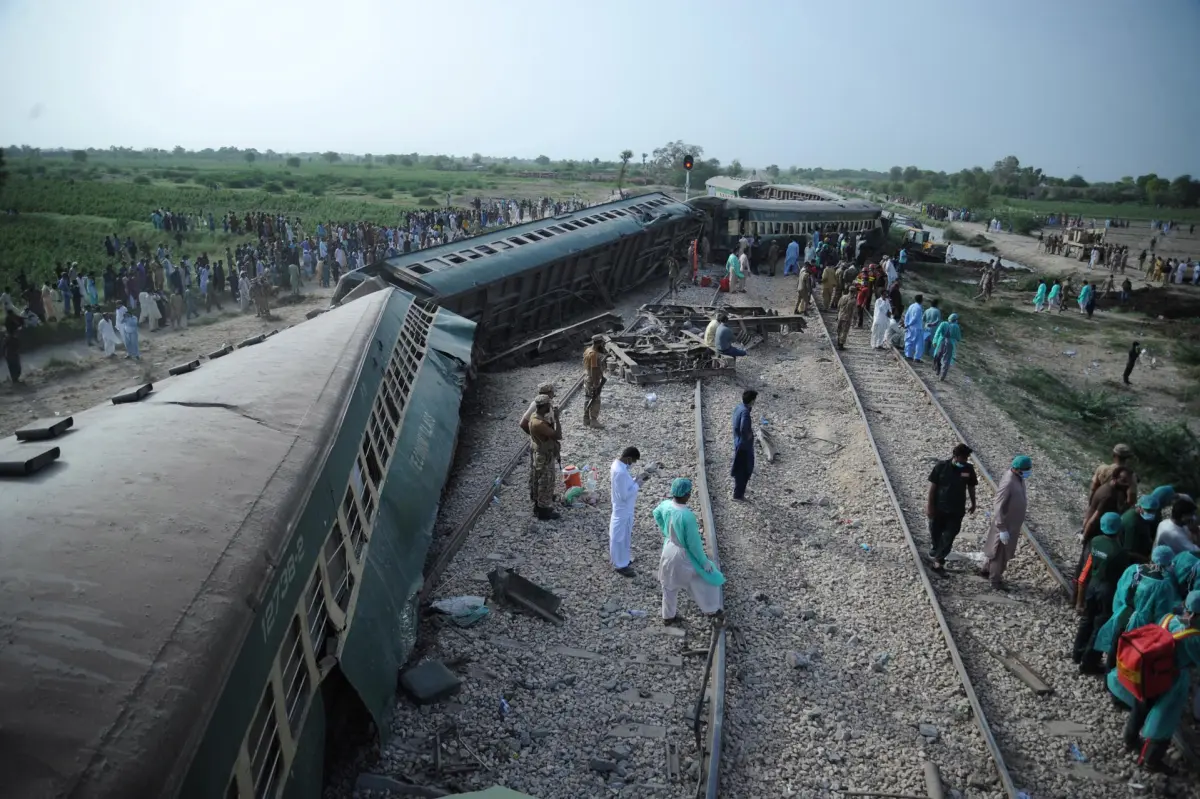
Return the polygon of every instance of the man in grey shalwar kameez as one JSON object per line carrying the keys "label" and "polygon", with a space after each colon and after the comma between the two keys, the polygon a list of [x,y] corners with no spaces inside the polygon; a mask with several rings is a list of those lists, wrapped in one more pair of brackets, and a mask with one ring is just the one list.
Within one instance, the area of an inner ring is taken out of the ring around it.
{"label": "man in grey shalwar kameez", "polygon": [[1008,563],[1015,555],[1018,541],[1027,510],[1027,501],[1025,480],[1031,475],[1032,461],[1028,456],[1018,455],[1012,462],[1011,467],[1001,480],[994,497],[992,518],[984,549],[985,558],[980,574],[989,578],[993,589],[1007,590],[1002,578]]}

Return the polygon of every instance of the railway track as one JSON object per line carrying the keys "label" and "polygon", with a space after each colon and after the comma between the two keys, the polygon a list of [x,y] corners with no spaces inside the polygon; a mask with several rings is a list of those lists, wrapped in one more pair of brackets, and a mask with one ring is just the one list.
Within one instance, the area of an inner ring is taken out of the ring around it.
{"label": "railway track", "polygon": [[[818,313],[839,365],[848,382],[909,549],[992,760],[1001,789],[1012,799],[1024,791],[1037,797],[1126,796],[1133,763],[1119,743],[1121,718],[1110,709],[1104,686],[1078,674],[1068,656],[1075,619],[1069,602],[1074,586],[1026,525],[1021,531],[1033,558],[1020,551],[1006,572],[1011,592],[1002,595],[992,591],[969,558],[950,561],[943,576],[928,570],[922,552],[930,547],[924,514],[928,472],[963,436],[912,366],[890,347],[883,351],[869,348],[869,329],[852,330],[844,350],[835,348],[833,314]],[[997,481],[976,456],[972,457],[982,478],[978,491],[978,511],[965,519],[957,542],[960,550],[978,545],[985,531]],[[1070,753],[1088,749],[1087,763]]]}
{"label": "railway track", "polygon": [[[449,714],[399,718],[392,728],[409,734],[454,724],[480,755],[493,780],[541,797],[592,795],[599,772],[612,788],[627,785],[645,797],[717,796],[724,711],[725,628],[704,623],[685,599],[680,608],[689,619],[685,628],[664,629],[658,619],[657,554],[641,553],[631,583],[613,575],[600,553],[587,553],[564,574],[562,553],[551,536],[537,541],[524,536],[524,503],[510,503],[502,485],[528,457],[528,445],[520,446],[472,506],[427,574],[425,594],[467,592],[479,548],[500,550],[489,561],[506,551],[529,579],[550,580],[571,598],[564,607],[565,625],[553,626],[537,618],[504,613],[489,621],[479,645],[466,650],[463,635],[434,635],[431,649],[444,659],[465,657],[498,674],[513,666],[525,675],[506,691],[514,710],[507,724],[530,726],[512,734],[522,749],[519,763],[504,749],[481,748],[470,735],[502,740],[506,735],[495,727],[494,694],[477,709],[469,690],[459,697],[463,706]],[[665,453],[672,473],[694,476],[693,507],[702,524],[706,546],[717,561],[716,527],[706,479],[701,386],[662,386],[657,410],[630,407],[640,388],[611,383],[606,395],[623,416],[608,421],[616,430],[631,418],[635,426],[652,419],[679,431],[677,446]],[[577,418],[563,415],[568,439],[579,442],[597,463],[596,449],[607,451],[616,445],[617,432],[583,433]],[[554,713],[572,719],[556,733],[552,749],[539,744],[538,731]],[[423,779],[461,791],[475,787],[455,777],[426,773]],[[564,519],[590,517],[589,528],[598,522],[595,511],[564,511]],[[564,410],[581,391],[582,381],[577,381],[561,399]],[[410,755],[402,744],[385,759],[401,763]],[[546,676],[569,670],[570,697],[561,680]],[[588,605],[601,606],[599,633]],[[683,434],[689,421],[695,424],[694,446]],[[562,779],[547,781],[545,770],[561,769]],[[420,760],[405,763],[403,773],[423,768]],[[656,477],[650,497],[666,489]],[[615,768],[605,773],[604,760]],[[653,501],[638,514],[647,515]]]}
{"label": "railway track", "polygon": [[[425,583],[420,598],[420,604],[425,604],[447,568],[476,524],[497,496],[503,483],[510,477],[519,464],[529,457],[530,445],[526,439],[519,447],[515,448],[510,458],[488,488],[479,494],[466,516],[450,535],[448,541],[439,551],[432,565],[425,575]],[[567,408],[582,389],[584,384],[584,375],[580,375],[558,402],[560,409],[565,412]],[[671,290],[667,286],[654,300],[655,305],[661,303]],[[631,322],[621,332],[628,332],[635,322]]]}

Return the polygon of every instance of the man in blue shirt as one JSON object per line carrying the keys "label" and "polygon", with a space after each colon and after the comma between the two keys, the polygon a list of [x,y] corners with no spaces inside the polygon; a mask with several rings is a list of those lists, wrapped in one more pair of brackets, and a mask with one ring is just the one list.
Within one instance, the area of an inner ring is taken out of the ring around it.
{"label": "man in blue shirt", "polygon": [[722,354],[730,356],[739,357],[747,355],[746,351],[740,348],[733,346],[734,332],[727,324],[728,318],[727,314],[722,313],[717,316],[718,326],[715,335],[714,341],[716,349]]}
{"label": "man in blue shirt", "polygon": [[753,390],[745,390],[742,396],[742,403],[735,408],[732,419],[733,427],[734,453],[731,475],[734,481],[733,500],[744,501],[747,484],[753,472],[755,460],[755,443],[751,412],[752,406],[757,397],[757,392]]}

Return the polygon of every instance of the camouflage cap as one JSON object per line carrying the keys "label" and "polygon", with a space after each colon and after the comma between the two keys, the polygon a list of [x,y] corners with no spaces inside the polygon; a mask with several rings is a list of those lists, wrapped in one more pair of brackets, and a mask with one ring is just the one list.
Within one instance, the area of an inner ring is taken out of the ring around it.
{"label": "camouflage cap", "polygon": [[551,397],[545,394],[540,394],[535,397],[534,402],[536,406],[549,406],[551,403]]}

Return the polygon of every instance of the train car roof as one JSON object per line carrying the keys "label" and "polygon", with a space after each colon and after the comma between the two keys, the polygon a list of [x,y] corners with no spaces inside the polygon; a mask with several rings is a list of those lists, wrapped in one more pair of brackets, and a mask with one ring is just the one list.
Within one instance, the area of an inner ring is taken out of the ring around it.
{"label": "train car roof", "polygon": [[531,261],[546,262],[580,251],[602,246],[630,234],[643,231],[648,227],[694,217],[696,211],[686,204],[662,193],[648,193],[517,226],[489,231],[473,237],[401,255],[350,273],[347,277],[380,275],[393,278],[425,298],[453,295],[512,275],[529,268]]}
{"label": "train car roof", "polygon": [[[49,443],[61,448],[61,458],[37,474],[0,480],[0,635],[0,748],[8,796],[160,796],[191,754],[245,635],[281,547],[285,545],[331,446],[380,319],[391,302],[411,306],[413,297],[391,289],[371,295],[154,386],[153,392],[137,403],[99,405],[74,415],[74,427]],[[9,437],[3,446],[38,447]]]}
{"label": "train car roof", "polygon": [[766,189],[775,188],[790,191],[802,192],[811,194],[815,194],[832,201],[840,201],[844,199],[842,195],[815,186],[799,184],[771,184],[765,187]]}
{"label": "train car roof", "polygon": [[717,203],[722,203],[731,208],[742,208],[750,210],[777,212],[789,212],[814,215],[847,212],[883,213],[881,206],[861,199],[846,199],[837,201],[825,200],[770,200],[739,198],[723,198],[703,197],[690,201],[700,205],[711,205]]}
{"label": "train car roof", "polygon": [[705,185],[717,188],[723,188],[733,190],[742,190],[748,187],[753,188],[765,187],[769,184],[765,181],[755,179],[727,176],[722,175],[712,177],[705,181]]}

